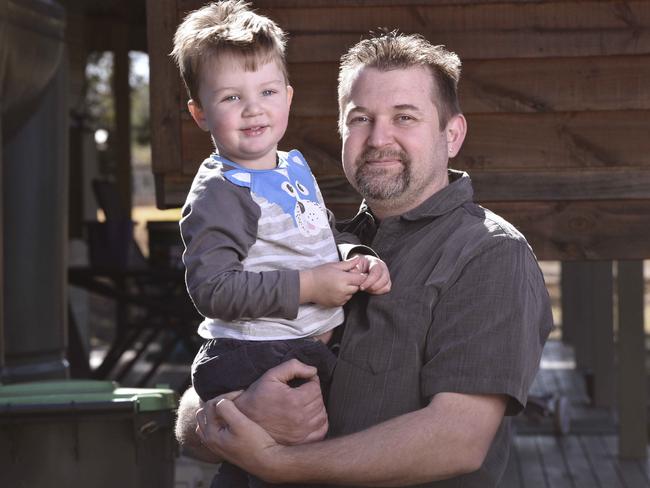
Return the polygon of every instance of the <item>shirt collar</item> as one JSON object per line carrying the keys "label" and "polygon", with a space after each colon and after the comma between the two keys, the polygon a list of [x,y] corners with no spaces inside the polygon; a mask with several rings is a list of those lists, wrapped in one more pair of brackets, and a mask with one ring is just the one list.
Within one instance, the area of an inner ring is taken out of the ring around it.
{"label": "shirt collar", "polygon": [[434,194],[417,207],[401,215],[402,219],[414,221],[421,219],[441,216],[446,214],[466,203],[473,201],[473,190],[470,177],[466,172],[448,169],[449,181],[449,185]]}
{"label": "shirt collar", "polygon": [[[437,192],[419,206],[400,216],[405,220],[414,221],[421,219],[441,216],[446,214],[466,203],[473,201],[473,190],[470,177],[466,172],[448,169],[449,185]],[[339,230],[355,233],[360,238],[362,243],[370,243],[377,229],[378,221],[364,200],[361,204],[357,215],[351,220],[340,223]]]}

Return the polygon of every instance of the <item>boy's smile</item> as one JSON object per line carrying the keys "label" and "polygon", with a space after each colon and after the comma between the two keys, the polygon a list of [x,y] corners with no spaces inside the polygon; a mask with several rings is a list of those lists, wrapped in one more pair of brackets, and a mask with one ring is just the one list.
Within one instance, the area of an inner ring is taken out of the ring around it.
{"label": "boy's smile", "polygon": [[221,55],[206,62],[201,69],[199,94],[200,104],[193,100],[188,101],[188,107],[195,121],[202,129],[210,132],[216,147],[220,155],[247,168],[256,169],[266,169],[275,167],[276,161],[277,144],[286,131],[293,90],[287,84],[280,66],[272,60],[264,64],[259,63],[255,71],[246,71],[243,59],[235,55]]}

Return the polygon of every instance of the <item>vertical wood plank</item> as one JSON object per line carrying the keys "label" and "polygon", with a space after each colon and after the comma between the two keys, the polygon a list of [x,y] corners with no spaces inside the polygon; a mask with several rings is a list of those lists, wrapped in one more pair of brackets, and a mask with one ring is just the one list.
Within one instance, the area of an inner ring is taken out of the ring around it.
{"label": "vertical wood plank", "polygon": [[569,324],[570,335],[575,351],[577,368],[593,373],[593,401],[596,406],[611,407],[615,404],[614,383],[613,301],[612,261],[600,261],[598,262],[564,262],[562,268],[562,308],[563,324]]}
{"label": "vertical wood plank", "polygon": [[156,181],[156,201],[159,208],[182,203],[169,201],[165,197],[165,179],[159,176],[165,174],[182,174],[181,149],[182,145],[181,132],[181,108],[182,90],[177,69],[169,56],[173,46],[173,36],[178,22],[176,0],[147,0],[147,30],[150,65],[150,92],[152,151],[152,166]]}
{"label": "vertical wood plank", "polygon": [[623,458],[645,458],[647,454],[647,376],[645,366],[644,299],[643,260],[618,261],[618,294],[619,354],[619,412],[620,422],[619,455]]}
{"label": "vertical wood plank", "polygon": [[[4,208],[2,194],[4,194],[3,185],[4,187],[3,168],[4,168],[3,155],[2,120],[0,116],[0,206],[0,231],[2,231],[0,235],[0,290],[3,290],[0,294],[0,380],[3,380],[1,372],[5,371],[6,364],[5,355],[5,334],[4,317],[5,316],[4,305],[4,236],[9,234],[4,232]],[[4,63],[0,63],[0,79],[4,79],[5,74]],[[0,110],[2,103],[0,100]]]}
{"label": "vertical wood plank", "polygon": [[594,405],[602,407],[612,407],[616,404],[614,385],[615,377],[613,327],[613,284],[612,261],[598,261],[590,264],[591,271],[590,292],[592,303],[590,309],[590,321],[593,327],[594,347],[594,355],[596,359],[593,366],[594,376]]}
{"label": "vertical wood plank", "polygon": [[589,326],[585,321],[586,310],[583,310],[591,304],[585,302],[583,295],[586,280],[585,275],[587,271],[588,264],[580,261],[568,261],[562,263],[561,288],[562,321],[563,337],[566,329],[570,339],[570,343],[574,346],[576,365],[578,369],[591,372],[593,365],[593,351]]}
{"label": "vertical wood plank", "polygon": [[131,108],[129,78],[130,66],[128,46],[128,37],[129,25],[124,22],[116,22],[113,27],[112,36],[112,42],[114,55],[113,76],[113,89],[115,105],[115,118],[116,150],[115,154],[116,164],[117,184],[120,196],[120,200],[125,211],[130,214],[132,203],[131,139],[130,106]]}

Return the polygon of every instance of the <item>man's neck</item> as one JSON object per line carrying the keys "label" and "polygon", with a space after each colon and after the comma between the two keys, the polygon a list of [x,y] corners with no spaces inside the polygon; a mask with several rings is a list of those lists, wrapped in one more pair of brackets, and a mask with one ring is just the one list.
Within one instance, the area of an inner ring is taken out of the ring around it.
{"label": "man's neck", "polygon": [[376,218],[381,221],[391,217],[402,215],[418,207],[431,197],[449,185],[449,178],[447,177],[442,181],[425,189],[424,191],[420,192],[416,198],[408,200],[402,198],[398,198],[383,200],[374,200],[366,199],[367,204]]}

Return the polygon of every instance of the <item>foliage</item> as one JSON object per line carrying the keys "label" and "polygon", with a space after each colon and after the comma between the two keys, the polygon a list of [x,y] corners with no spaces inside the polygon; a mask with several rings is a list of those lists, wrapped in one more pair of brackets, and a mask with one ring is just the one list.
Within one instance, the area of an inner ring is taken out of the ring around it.
{"label": "foliage", "polygon": [[[110,133],[114,132],[115,118],[115,106],[113,98],[112,80],[113,66],[113,54],[109,52],[93,52],[88,57],[86,69],[86,114],[91,127],[95,129],[105,129]],[[133,68],[147,65],[145,54],[132,52],[130,57],[131,68],[129,81],[131,90],[131,138],[134,143],[140,145],[148,145],[150,141],[149,88],[148,72]]]}

